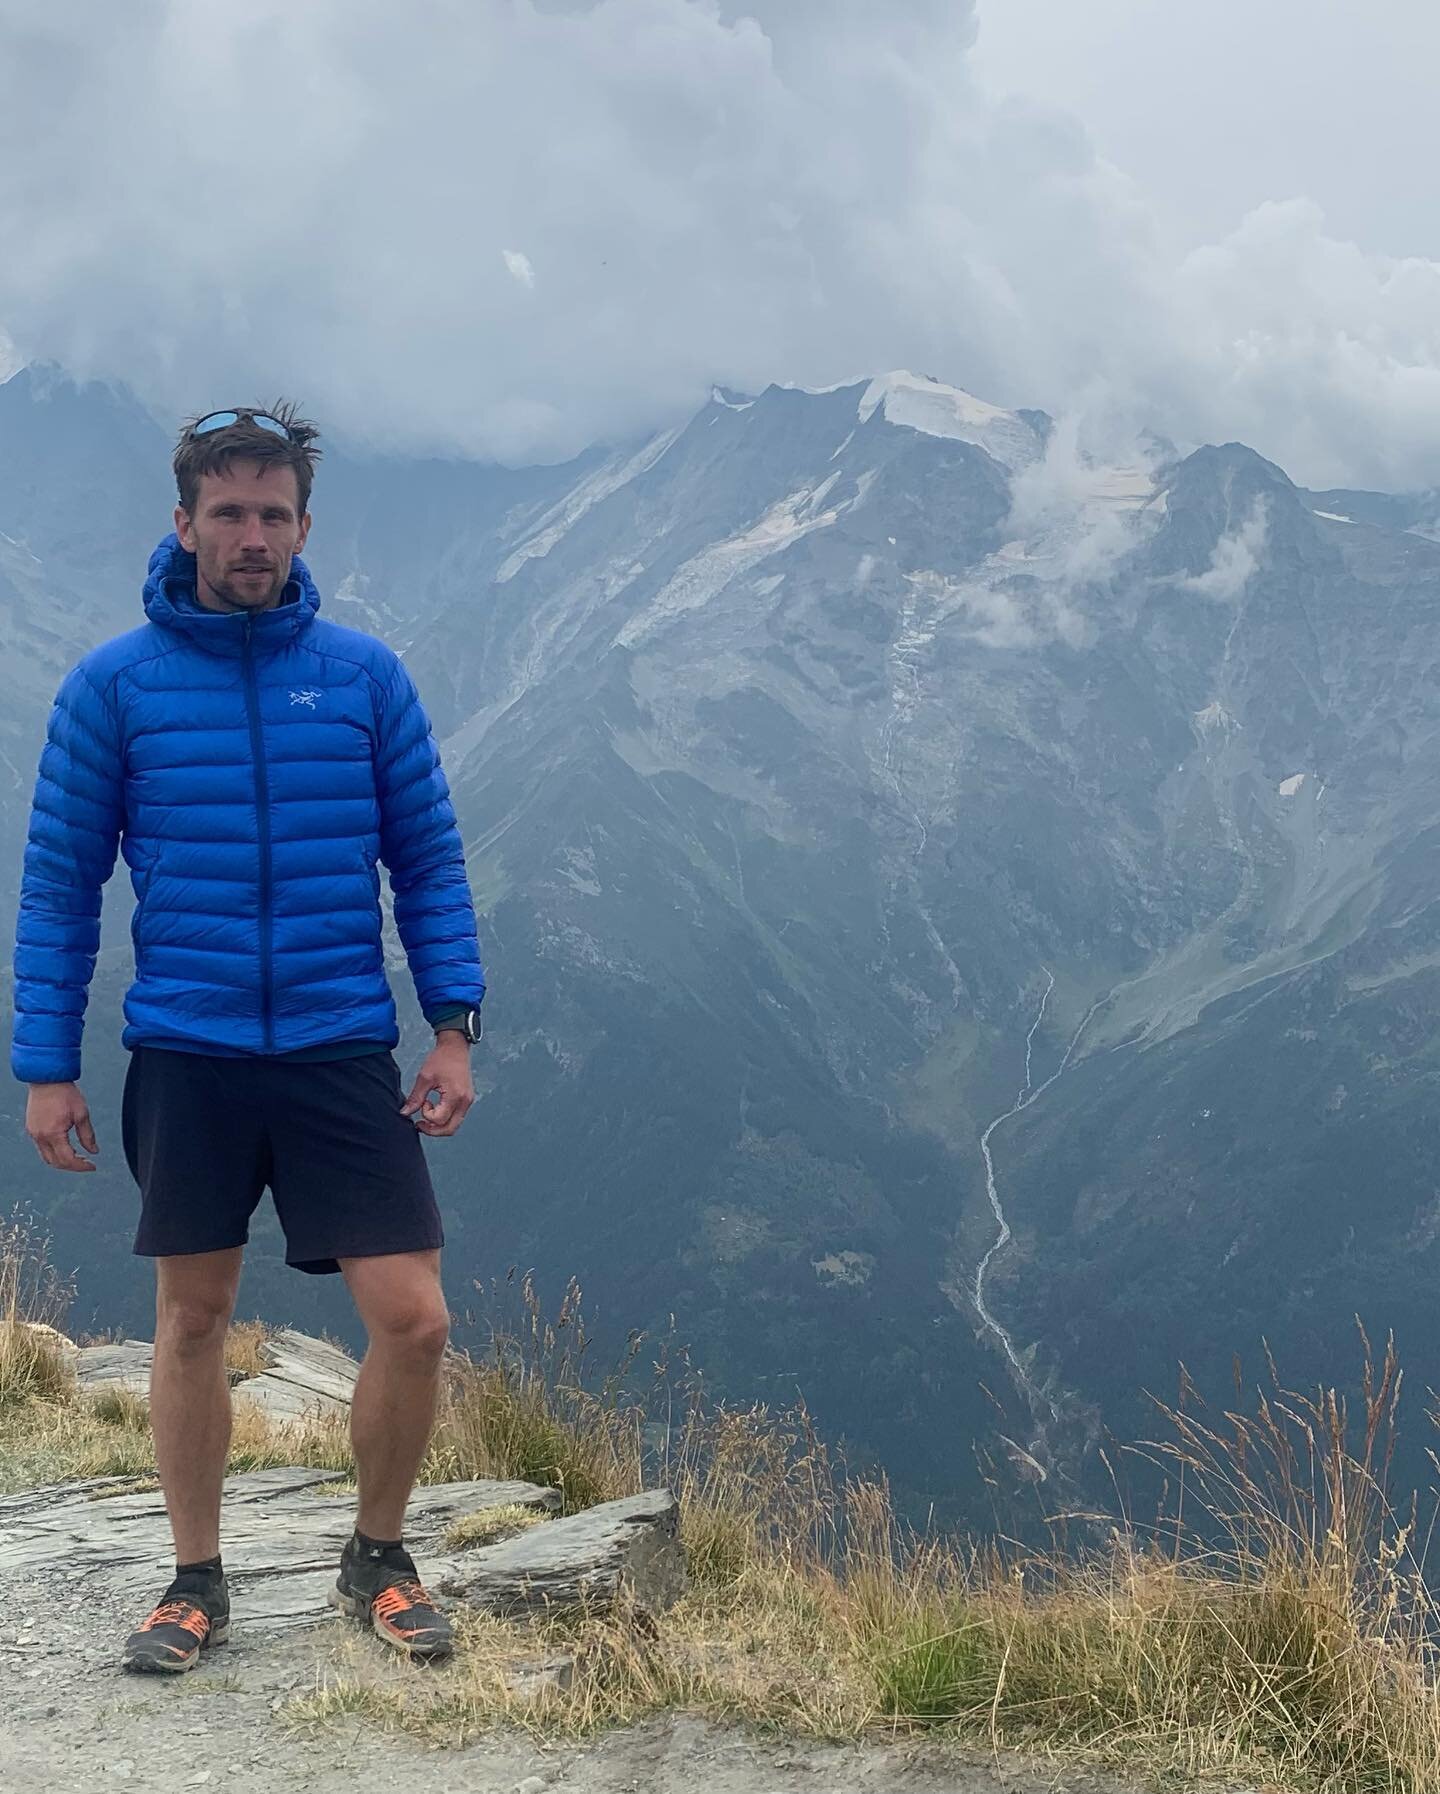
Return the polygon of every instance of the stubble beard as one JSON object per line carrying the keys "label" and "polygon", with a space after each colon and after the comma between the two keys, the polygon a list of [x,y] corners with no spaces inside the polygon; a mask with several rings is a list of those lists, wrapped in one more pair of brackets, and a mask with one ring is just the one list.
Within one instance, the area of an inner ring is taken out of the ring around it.
{"label": "stubble beard", "polygon": [[248,583],[239,585],[229,576],[204,576],[203,583],[209,593],[222,609],[235,612],[257,612],[273,607],[283,591],[288,574],[265,569],[270,575],[268,586]]}

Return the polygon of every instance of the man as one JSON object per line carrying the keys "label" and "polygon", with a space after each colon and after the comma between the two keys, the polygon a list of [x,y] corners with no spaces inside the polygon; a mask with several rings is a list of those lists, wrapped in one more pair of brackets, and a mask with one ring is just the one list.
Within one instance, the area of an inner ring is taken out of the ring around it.
{"label": "man", "polygon": [[[232,1418],[223,1351],[251,1215],[269,1186],[296,1269],[343,1274],[369,1335],[350,1419],[359,1486],[357,1526],[343,1553],[333,1603],[409,1655],[447,1655],[452,1637],[402,1544],[403,1513],[432,1427],[449,1318],[438,1271],[442,1231],[419,1136],[452,1136],[474,1100],[469,1055],[485,990],[462,846],[430,728],[404,664],[377,639],[318,618],[319,597],[300,554],[309,533],[316,430],[286,406],[213,412],[184,428],[175,453],[176,529],[154,552],[144,590],[147,624],[89,653],[61,685],[43,751],[26,852],[15,960],[14,1074],[30,1085],[25,1126],[46,1164],[67,1172],[91,1172],[98,1142],[78,1080],[83,1017],[98,944],[101,889],[122,850],[133,881],[136,977],[125,1000],[124,1152],[142,1195],[135,1251],[157,1261],[157,1319],[150,1402],[157,1461],[178,1554],[175,1580],[124,1649],[127,1668],[183,1671],[228,1635],[229,1607],[219,1545],[220,1497]],[[435,1043],[405,1097],[392,1051],[399,1036],[383,958],[378,862],[388,869],[396,923]]]}

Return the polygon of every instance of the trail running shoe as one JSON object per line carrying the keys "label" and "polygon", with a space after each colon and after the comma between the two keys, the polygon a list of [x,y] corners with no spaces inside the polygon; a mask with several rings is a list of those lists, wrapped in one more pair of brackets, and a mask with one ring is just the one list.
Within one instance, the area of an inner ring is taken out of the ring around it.
{"label": "trail running shoe", "polygon": [[126,1641],[121,1665],[127,1670],[144,1673],[182,1673],[194,1667],[202,1650],[227,1643],[229,1632],[229,1599],[224,1577],[191,1576],[176,1577],[155,1609]]}
{"label": "trail running shoe", "polygon": [[344,1549],[337,1584],[328,1600],[344,1614],[368,1624],[385,1643],[419,1661],[435,1661],[449,1656],[453,1648],[453,1627],[421,1584],[412,1557],[401,1547],[363,1548],[353,1536]]}

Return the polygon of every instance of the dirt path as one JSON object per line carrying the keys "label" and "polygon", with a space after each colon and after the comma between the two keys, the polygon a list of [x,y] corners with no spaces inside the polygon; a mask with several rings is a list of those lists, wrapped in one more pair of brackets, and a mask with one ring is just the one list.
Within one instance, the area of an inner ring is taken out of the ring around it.
{"label": "dirt path", "polygon": [[454,1751],[428,1750],[362,1721],[341,1719],[314,1735],[296,1735],[277,1716],[287,1698],[313,1689],[353,1646],[344,1622],[279,1634],[248,1635],[239,1612],[232,1641],[189,1676],[163,1681],[125,1675],[117,1666],[118,1644],[136,1616],[88,1582],[82,1604],[77,1573],[60,1567],[42,1577],[0,1577],[0,1791],[10,1794],[107,1794],[127,1788],[145,1794],[204,1788],[235,1794],[354,1794],[392,1785],[413,1794],[623,1794],[997,1794],[1102,1793],[1101,1783],[878,1745],[861,1749],[773,1743],[685,1716],[656,1721],[585,1744],[543,1747],[522,1736],[497,1736]]}
{"label": "dirt path", "polygon": [[[459,1749],[435,1749],[355,1715],[298,1731],[286,1718],[293,1699],[331,1685],[389,1688],[458,1674],[445,1666],[417,1670],[327,1607],[335,1566],[352,1522],[351,1502],[334,1498],[335,1472],[283,1466],[226,1478],[224,1534],[234,1620],[231,1642],[176,1679],[127,1675],[118,1667],[121,1642],[158,1593],[168,1566],[171,1536],[160,1493],[113,1477],[0,1496],[0,1794],[165,1794],[198,1788],[233,1794],[365,1794],[392,1786],[414,1794],[750,1794],[1121,1794],[1102,1783],[901,1746],[833,1747],[777,1742],[679,1714],[579,1744],[543,1745],[518,1730],[492,1735]],[[672,1497],[660,1490],[563,1519],[548,1517],[555,1493],[521,1483],[475,1481],[418,1488],[407,1516],[407,1532],[436,1587],[501,1595],[522,1585],[552,1589],[563,1603],[573,1583],[596,1595],[622,1559],[627,1583],[663,1612],[684,1579]],[[448,1528],[461,1518],[529,1509],[532,1521],[511,1538],[455,1553]]]}

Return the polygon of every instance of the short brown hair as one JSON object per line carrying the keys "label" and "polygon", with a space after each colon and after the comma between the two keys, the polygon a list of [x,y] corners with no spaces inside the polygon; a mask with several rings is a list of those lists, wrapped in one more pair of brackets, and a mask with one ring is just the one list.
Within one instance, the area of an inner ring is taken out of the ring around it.
{"label": "short brown hair", "polygon": [[195,436],[192,431],[201,418],[188,419],[182,428],[173,457],[180,507],[192,516],[197,505],[201,478],[208,473],[224,473],[236,459],[291,467],[296,475],[300,514],[307,512],[319,450],[314,444],[319,434],[318,427],[298,415],[298,404],[281,399],[269,407],[234,407],[238,411],[262,411],[285,426],[289,437],[283,437],[257,425],[244,415],[235,423]]}

